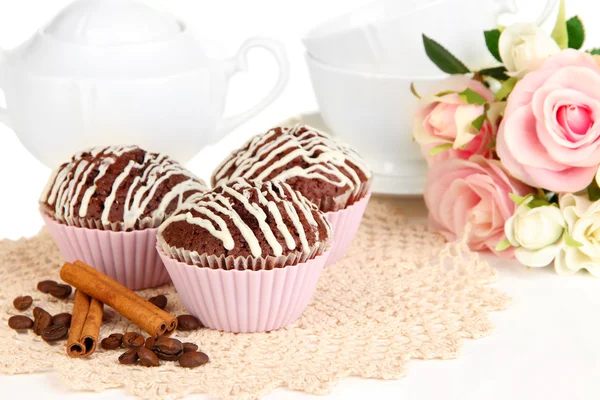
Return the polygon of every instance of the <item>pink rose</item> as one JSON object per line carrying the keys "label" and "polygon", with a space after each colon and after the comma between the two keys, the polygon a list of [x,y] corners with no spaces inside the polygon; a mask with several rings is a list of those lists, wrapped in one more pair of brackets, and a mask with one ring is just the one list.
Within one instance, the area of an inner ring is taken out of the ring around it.
{"label": "pink rose", "polygon": [[[447,92],[452,92],[438,96],[432,95],[422,99],[413,121],[414,137],[419,144],[430,165],[442,161],[453,158],[467,159],[474,154],[478,154],[488,158],[492,156],[490,144],[497,129],[489,120],[485,120],[479,132],[472,126],[473,122],[484,114],[484,105],[470,104],[458,94],[469,88],[488,102],[492,102],[494,98],[493,93],[481,83],[462,75],[454,75],[442,81],[432,93],[437,94]],[[429,156],[430,151],[435,148],[444,145],[449,148],[433,156]]]}
{"label": "pink rose", "polygon": [[496,253],[495,248],[504,239],[504,224],[514,213],[516,206],[508,195],[512,193],[522,196],[532,193],[533,189],[511,177],[505,170],[500,162],[477,155],[468,160],[455,159],[435,164],[428,173],[425,195],[425,201],[429,211],[429,222],[430,228],[440,233],[449,241],[460,239],[467,225],[470,224],[469,246],[473,251],[490,250],[502,257],[512,257],[513,253],[512,249]]}
{"label": "pink rose", "polygon": [[540,69],[529,73],[517,85],[509,97],[503,120],[497,137],[497,152],[504,166],[517,178],[530,185],[557,192],[575,192],[586,188],[594,178],[600,163],[600,127],[595,124],[596,119],[600,118],[600,68],[591,55],[573,50],[565,50],[546,61]]}
{"label": "pink rose", "polygon": [[462,148],[451,148],[432,156],[428,155],[431,150],[435,148],[439,144],[434,144],[422,145],[422,150],[430,166],[435,164],[453,159],[468,159],[474,155],[480,155],[486,158],[493,158],[493,149],[491,145],[493,142],[494,136],[497,129],[492,126],[491,122],[486,120],[482,126],[478,135],[477,135],[467,144]]}

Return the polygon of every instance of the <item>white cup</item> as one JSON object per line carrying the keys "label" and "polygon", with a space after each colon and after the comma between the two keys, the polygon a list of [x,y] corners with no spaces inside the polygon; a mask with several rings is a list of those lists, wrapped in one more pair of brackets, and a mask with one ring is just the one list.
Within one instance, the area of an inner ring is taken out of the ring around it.
{"label": "white cup", "polygon": [[[518,10],[515,0],[380,0],[354,11],[319,25],[310,31],[303,41],[309,53],[318,60],[330,65],[364,72],[398,74],[409,76],[429,76],[439,74],[440,70],[427,58],[422,41],[422,33],[440,43],[473,69],[487,67],[497,63],[487,50],[483,32],[495,28],[499,19],[511,13],[516,18]],[[544,0],[545,5],[537,22],[541,25],[550,15],[559,0]]]}
{"label": "white cup", "polygon": [[418,146],[412,139],[412,117],[417,105],[417,100],[409,89],[413,81],[419,91],[426,92],[444,77],[413,78],[409,77],[370,74],[342,69],[326,65],[307,54],[306,57],[314,89],[323,119],[333,134],[349,144],[359,152],[369,164],[375,175],[374,190],[379,193],[418,194],[423,192],[427,166]]}

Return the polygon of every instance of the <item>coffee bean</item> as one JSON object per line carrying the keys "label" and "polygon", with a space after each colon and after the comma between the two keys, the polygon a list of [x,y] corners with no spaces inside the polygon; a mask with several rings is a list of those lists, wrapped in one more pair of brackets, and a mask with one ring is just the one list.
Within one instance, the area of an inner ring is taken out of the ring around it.
{"label": "coffee bean", "polygon": [[63,325],[69,328],[71,324],[72,317],[70,313],[59,313],[61,314],[57,314],[52,317],[52,324],[55,325]]}
{"label": "coffee bean", "polygon": [[51,325],[41,331],[41,336],[44,341],[51,343],[66,338],[68,334],[68,328],[64,325]]}
{"label": "coffee bean", "polygon": [[139,347],[137,350],[137,354],[142,365],[146,367],[155,367],[160,365],[159,359],[158,358],[156,354],[152,351],[144,347]]}
{"label": "coffee bean", "polygon": [[34,323],[29,317],[20,315],[18,316],[13,316],[9,318],[8,323],[8,324],[11,329],[18,330],[27,330],[32,328],[34,324]]}
{"label": "coffee bean", "polygon": [[181,315],[177,317],[178,323],[177,329],[180,331],[189,331],[196,330],[202,327],[202,325],[197,318],[191,315]]}
{"label": "coffee bean", "polygon": [[135,332],[129,332],[124,334],[122,338],[122,343],[123,347],[128,348],[134,348],[139,347],[144,345],[145,341],[143,337],[139,334]]}
{"label": "coffee bean", "polygon": [[154,350],[155,346],[155,340],[157,340],[153,337],[149,337],[148,339],[147,337],[145,344],[145,348],[152,350]]}
{"label": "coffee bean", "polygon": [[194,352],[198,350],[198,346],[196,344],[187,342],[182,344],[184,353],[189,352]]}
{"label": "coffee bean", "polygon": [[126,365],[131,365],[136,363],[138,359],[138,355],[137,350],[136,348],[133,348],[120,355],[118,359],[121,364]]}
{"label": "coffee bean", "polygon": [[109,335],[109,337],[114,338],[120,342],[122,342],[123,337],[124,335],[120,333],[113,333]]}
{"label": "coffee bean", "polygon": [[165,361],[177,361],[183,353],[183,352],[176,354],[166,354],[159,351],[155,351],[155,354],[157,354],[158,358]]}
{"label": "coffee bean", "polygon": [[19,296],[14,299],[13,304],[14,308],[18,310],[19,311],[24,311],[28,309],[32,304],[33,300],[31,296]]}
{"label": "coffee bean", "polygon": [[174,354],[181,352],[183,349],[183,345],[179,340],[172,338],[161,336],[155,340],[155,347],[159,350],[165,353]]}
{"label": "coffee bean", "polygon": [[33,328],[35,334],[40,335],[45,328],[51,326],[52,322],[52,317],[49,313],[42,309],[36,307],[37,313],[34,312],[34,316],[35,316]]}
{"label": "coffee bean", "polygon": [[68,298],[71,294],[72,292],[72,288],[70,285],[62,284],[56,284],[55,286],[51,288],[49,293],[54,297],[60,299],[64,299]]}
{"label": "coffee bean", "polygon": [[205,353],[199,352],[187,352],[182,355],[179,359],[179,363],[182,367],[189,368],[194,368],[205,364],[209,362],[209,357]]}
{"label": "coffee bean", "polygon": [[153,349],[152,349],[157,355],[160,359],[168,361],[177,361],[183,352],[183,348],[182,344],[179,340],[166,337],[159,337],[155,342]]}
{"label": "coffee bean", "polygon": [[114,350],[120,348],[118,347],[123,347],[123,334],[121,333],[111,333],[109,336],[102,341],[102,347],[108,350]]}
{"label": "coffee bean", "polygon": [[164,310],[165,309],[167,304],[167,300],[166,296],[162,295],[158,295],[158,296],[151,297],[148,301],[150,302],[159,308]]}
{"label": "coffee bean", "polygon": [[104,338],[101,342],[101,347],[107,350],[114,350],[121,347],[122,343],[121,339],[111,335],[111,336]]}
{"label": "coffee bean", "polygon": [[39,307],[35,307],[33,310],[33,314],[34,318],[37,318],[41,312],[45,312],[45,310],[43,310],[43,309]]}
{"label": "coffee bean", "polygon": [[38,283],[37,288],[40,291],[47,294],[51,292],[49,291],[56,286],[57,282],[50,280],[46,280]]}

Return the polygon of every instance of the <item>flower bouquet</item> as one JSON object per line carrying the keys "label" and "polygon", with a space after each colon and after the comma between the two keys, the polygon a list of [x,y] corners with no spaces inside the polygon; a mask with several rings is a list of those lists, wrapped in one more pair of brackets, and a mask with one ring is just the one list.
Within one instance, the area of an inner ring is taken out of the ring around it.
{"label": "flower bouquet", "polygon": [[488,49],[501,65],[473,71],[433,39],[423,36],[425,49],[430,59],[441,69],[451,75],[432,93],[421,97],[413,87],[413,93],[421,99],[414,120],[414,138],[420,145],[430,165],[425,194],[431,228],[439,232],[448,240],[456,240],[467,232],[469,245],[474,251],[489,250],[501,257],[514,257],[525,266],[542,267],[553,264],[559,274],[573,274],[583,269],[600,278],[600,123],[600,83],[599,50],[581,50],[585,39],[585,30],[579,17],[565,18],[565,1],[561,1],[557,20],[551,35],[531,23],[521,23],[484,32]]}

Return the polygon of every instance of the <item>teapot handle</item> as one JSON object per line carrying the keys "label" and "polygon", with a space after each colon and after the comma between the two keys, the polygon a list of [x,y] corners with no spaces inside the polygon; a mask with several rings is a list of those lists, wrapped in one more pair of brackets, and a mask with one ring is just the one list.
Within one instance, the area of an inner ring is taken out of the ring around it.
{"label": "teapot handle", "polygon": [[[5,70],[6,56],[4,50],[0,49],[0,92],[3,92],[2,86],[3,86],[6,71]],[[10,128],[12,127],[9,121],[8,112],[7,108],[3,107],[0,107],[0,123],[4,124]],[[6,99],[6,92],[4,92],[5,97]]]}
{"label": "teapot handle", "polygon": [[283,91],[289,81],[290,73],[290,65],[283,44],[277,40],[265,38],[253,38],[248,40],[243,44],[235,57],[230,60],[230,64],[227,72],[229,77],[238,72],[244,71],[248,71],[247,60],[247,54],[253,48],[263,48],[269,51],[275,58],[279,67],[279,77],[273,89],[258,103],[246,111],[226,118],[221,122],[218,132],[221,135],[228,133],[240,125],[253,117],[259,113],[274,101]]}

